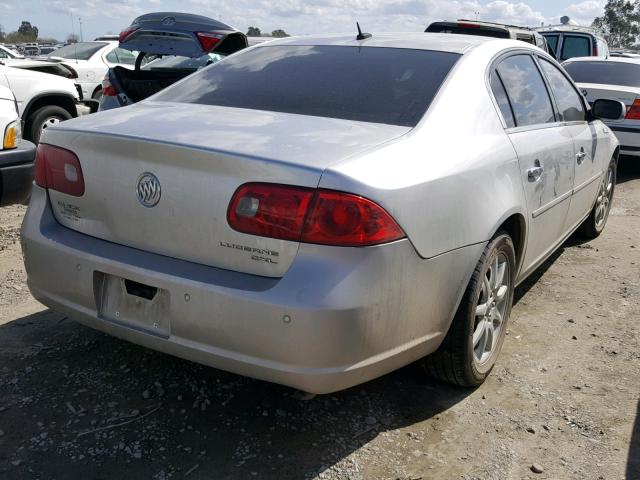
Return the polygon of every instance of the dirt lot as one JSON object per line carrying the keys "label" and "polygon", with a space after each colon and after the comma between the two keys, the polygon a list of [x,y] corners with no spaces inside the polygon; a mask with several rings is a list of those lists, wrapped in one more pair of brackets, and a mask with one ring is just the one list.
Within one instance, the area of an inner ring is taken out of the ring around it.
{"label": "dirt lot", "polygon": [[[0,479],[112,479],[116,478],[189,479],[265,478],[270,479],[509,479],[532,478],[569,479],[640,479],[640,166],[627,165],[622,172],[609,224],[603,236],[589,244],[571,240],[534,277],[519,289],[502,357],[486,384],[474,391],[456,389],[429,380],[414,366],[341,393],[307,399],[290,389],[221,372],[141,348],[90,330],[46,309],[31,298],[26,286],[19,246],[19,226],[25,207],[0,209]],[[534,463],[544,472],[532,472]]]}

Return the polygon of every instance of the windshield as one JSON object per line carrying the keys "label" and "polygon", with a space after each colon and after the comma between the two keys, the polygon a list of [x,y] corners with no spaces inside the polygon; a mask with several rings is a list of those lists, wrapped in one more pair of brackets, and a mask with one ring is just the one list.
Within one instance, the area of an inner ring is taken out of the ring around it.
{"label": "windshield", "polygon": [[617,62],[587,61],[581,62],[570,62],[563,65],[565,69],[576,83],[591,83],[640,87],[640,64]]}
{"label": "windshield", "polygon": [[225,55],[214,53],[209,53],[202,56],[195,58],[171,55],[156,59],[150,61],[141,68],[144,70],[175,69],[187,69],[196,70],[208,65],[215,63],[225,57]]}
{"label": "windshield", "polygon": [[422,117],[446,76],[461,55],[446,52],[392,48],[336,46],[265,46],[228,56],[224,61],[196,73],[179,83],[159,93],[154,99],[160,101],[181,102],[261,110],[407,126],[415,126]]}
{"label": "windshield", "polygon": [[58,57],[67,59],[86,60],[90,58],[99,50],[109,44],[102,42],[80,42],[82,43],[71,44],[60,48],[52,52],[47,56],[52,57]]}

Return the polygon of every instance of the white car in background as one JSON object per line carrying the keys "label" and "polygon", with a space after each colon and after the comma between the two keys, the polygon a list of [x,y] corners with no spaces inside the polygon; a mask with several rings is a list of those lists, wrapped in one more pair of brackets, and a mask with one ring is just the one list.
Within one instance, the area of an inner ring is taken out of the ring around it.
{"label": "white car in background", "polygon": [[30,193],[32,184],[35,152],[35,147],[31,142],[21,140],[21,125],[16,102],[13,94],[9,88],[0,85],[0,135],[2,139],[0,143],[0,206],[23,202],[27,199]]}
{"label": "white car in background", "polygon": [[15,96],[19,114],[22,119],[24,138],[38,144],[42,132],[50,126],[58,123],[90,112],[90,108],[80,104],[81,97],[73,81],[57,75],[8,66],[0,63],[0,86],[8,87]]}
{"label": "white car in background", "polygon": [[622,155],[640,156],[640,58],[611,57],[607,59],[592,57],[583,57],[581,58],[573,58],[563,64],[565,69],[573,79],[591,104],[597,99],[607,99],[620,101],[625,104],[627,111],[624,119],[613,121],[607,120],[605,122],[617,136],[620,142]]}
{"label": "white car in background", "polygon": [[3,45],[0,45],[0,60],[9,59],[13,59],[24,58],[24,56],[14,50]]}
{"label": "white car in background", "polygon": [[118,41],[92,41],[72,44],[59,48],[47,56],[50,60],[55,60],[66,64],[75,70],[78,74],[77,82],[81,85],[83,98],[100,100],[102,93],[102,81],[109,68],[119,66],[133,69],[137,52],[132,52],[118,47]]}

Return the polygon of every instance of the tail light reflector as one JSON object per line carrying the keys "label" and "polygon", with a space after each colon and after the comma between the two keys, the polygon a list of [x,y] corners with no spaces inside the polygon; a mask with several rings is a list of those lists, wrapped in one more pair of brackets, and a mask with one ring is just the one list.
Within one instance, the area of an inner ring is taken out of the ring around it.
{"label": "tail light reflector", "polygon": [[37,146],[35,162],[35,180],[36,184],[44,188],[55,190],[73,196],[82,196],[85,190],[84,181],[81,165],[76,155],[71,151],[58,147],[42,143]]}
{"label": "tail light reflector", "polygon": [[129,27],[121,32],[119,35],[119,42],[121,43],[126,41],[132,34],[136,32],[139,28],[135,27]]}
{"label": "tail light reflector", "polygon": [[636,99],[632,105],[628,110],[626,114],[625,119],[634,120],[640,120],[640,99]]}
{"label": "tail light reflector", "polygon": [[211,32],[196,32],[196,35],[202,47],[203,51],[208,52],[214,49],[219,42],[223,39],[225,35],[217,33]]}
{"label": "tail light reflector", "polygon": [[255,183],[244,185],[238,188],[231,200],[227,215],[229,225],[234,229],[243,233],[306,243],[341,246],[369,246],[390,242],[404,237],[405,233],[390,215],[381,207],[372,201],[357,195],[330,190],[305,188],[274,184]]}
{"label": "tail light reflector", "polygon": [[116,96],[117,92],[115,88],[111,83],[109,79],[109,74],[107,73],[102,81],[101,86],[102,84],[102,95],[105,96]]}

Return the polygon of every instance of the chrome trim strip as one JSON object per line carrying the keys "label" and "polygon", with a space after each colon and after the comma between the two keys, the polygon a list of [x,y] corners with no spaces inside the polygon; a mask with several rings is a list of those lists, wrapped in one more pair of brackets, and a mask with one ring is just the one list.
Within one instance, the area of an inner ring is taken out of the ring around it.
{"label": "chrome trim strip", "polygon": [[573,190],[570,190],[562,195],[556,198],[552,201],[532,212],[532,217],[535,218],[539,216],[568,198],[573,194]]}
{"label": "chrome trim strip", "polygon": [[586,187],[595,181],[601,178],[603,173],[599,173],[594,176],[573,189],[573,194],[577,193],[578,192]]}

